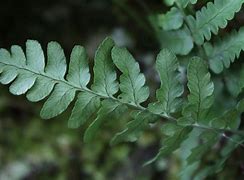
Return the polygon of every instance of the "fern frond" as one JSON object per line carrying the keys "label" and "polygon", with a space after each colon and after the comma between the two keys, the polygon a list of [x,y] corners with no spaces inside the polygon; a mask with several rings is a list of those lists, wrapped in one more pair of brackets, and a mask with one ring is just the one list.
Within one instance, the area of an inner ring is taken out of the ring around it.
{"label": "fern frond", "polygon": [[97,118],[92,122],[86,130],[84,136],[84,141],[87,142],[92,141],[97,133],[101,125],[102,125],[107,121],[111,119],[114,121],[118,119],[127,109],[128,108],[124,105],[118,102],[113,102],[112,100],[108,99],[107,99],[103,101],[100,109],[99,109]]}
{"label": "fern frond", "polygon": [[179,79],[180,75],[178,71],[179,67],[179,64],[177,59],[175,55],[170,51],[166,49],[162,49],[164,50],[161,50],[157,57],[156,64],[156,68],[159,74],[161,82],[161,86],[159,90],[157,90],[157,94],[156,94],[158,101],[157,103],[153,103],[149,104],[149,110],[155,113],[161,114],[162,113],[168,114],[176,112],[179,108],[182,101],[179,97],[183,94],[183,90],[184,90],[183,86],[179,81]]}
{"label": "fern frond", "polygon": [[236,12],[238,12],[241,8],[244,1],[244,0],[214,0],[214,3],[210,2],[208,3],[206,7],[204,7],[199,11],[196,12],[196,17],[190,16],[187,17],[187,21],[190,28],[192,32],[193,37],[196,43],[196,44],[201,45],[204,43],[204,39],[209,40],[211,39],[211,35],[212,33],[216,35],[218,32],[220,27],[221,28],[225,28],[227,24],[227,21],[233,19],[234,16]]}
{"label": "fern frond", "polygon": [[244,50],[244,28],[241,28],[238,32],[234,30],[231,34],[218,41],[218,42],[213,45],[209,43],[205,43],[204,46],[205,51],[208,57],[209,65],[210,63],[210,68],[213,72],[217,73],[221,73],[224,69],[225,68],[229,68],[231,63],[233,63],[235,59],[239,57],[241,51]]}
{"label": "fern frond", "polygon": [[[77,89],[64,81],[64,76],[66,72],[66,63],[63,51],[58,43],[52,42],[48,44],[48,53],[47,51],[48,60],[44,73],[44,57],[40,46],[38,42],[34,41],[27,41],[26,45],[27,53],[27,58],[26,58],[22,49],[18,46],[11,46],[11,55],[7,50],[3,49],[0,50],[0,63],[2,67],[2,71],[1,75],[0,82],[4,84],[8,84],[14,81],[10,87],[10,92],[16,95],[20,95],[25,93],[34,86],[32,90],[30,90],[27,96],[29,100],[36,101],[41,100],[49,95],[55,86],[54,91],[44,105],[40,115],[44,118],[51,118],[63,112],[68,106],[74,98]],[[57,86],[54,85],[59,83]],[[28,52],[32,50],[32,52]]]}
{"label": "fern frond", "polygon": [[126,129],[118,133],[113,137],[111,141],[111,145],[114,145],[124,141],[128,141],[132,142],[137,140],[139,136],[143,131],[144,130],[148,128],[150,123],[152,123],[158,120],[159,117],[155,115],[152,115],[151,113],[139,111],[133,111],[132,114],[133,120],[128,122],[126,125]]}
{"label": "fern frond", "polygon": [[197,161],[200,161],[201,159],[209,150],[219,139],[219,135],[215,132],[212,132],[208,130],[203,132],[202,132],[199,137],[201,141],[201,144],[200,144],[191,150],[191,154],[187,157],[187,161],[188,165],[190,165]]}
{"label": "fern frond", "polygon": [[86,92],[79,94],[73,109],[70,117],[68,121],[68,127],[73,128],[77,128],[87,122],[92,116],[95,112],[97,112],[100,107],[100,97],[94,94]]}
{"label": "fern frond", "polygon": [[[136,109],[144,109],[139,105],[149,97],[149,91],[148,87],[144,86],[145,82],[145,76],[140,71],[139,65],[125,48],[114,47],[114,43],[112,39],[106,38],[101,44],[98,49],[95,56],[94,75],[94,81],[90,89],[86,86],[90,81],[91,75],[90,75],[87,55],[84,48],[80,46],[75,46],[72,50],[68,72],[66,73],[67,68],[65,55],[60,45],[56,42],[49,42],[47,49],[47,63],[45,66],[45,60],[43,51],[40,45],[37,41],[29,40],[26,44],[26,57],[20,46],[12,46],[10,54],[6,49],[0,49],[0,83],[7,84],[12,83],[9,88],[11,93],[18,95],[27,93],[27,98],[31,101],[37,102],[49,97],[44,104],[40,114],[42,118],[47,119],[55,117],[65,111],[73,100],[78,92],[78,97],[75,104],[68,122],[68,126],[72,128],[77,128],[85,123],[98,111],[98,116],[88,128],[85,134],[85,142],[94,138],[95,134],[101,125],[108,119],[124,112],[128,104]],[[119,99],[112,96],[118,92],[119,88],[114,64],[121,70],[122,74],[120,78],[120,89],[122,93]],[[112,61],[111,51],[113,56]]]}
{"label": "fern frond", "polygon": [[[231,155],[236,148],[237,148],[238,144],[240,144],[244,142],[244,141],[243,137],[237,136],[235,136],[233,137],[234,141],[228,141],[227,143],[219,153],[220,157],[214,164],[211,163],[210,165],[203,168],[195,175],[194,180],[205,179],[209,176],[217,173],[221,171],[224,167],[224,165],[227,160]],[[234,143],[237,142],[239,143]]]}
{"label": "fern frond", "polygon": [[[207,66],[202,59],[195,57],[190,60],[187,71],[188,87],[190,93],[188,96],[188,102],[183,110],[183,117],[178,120],[170,115],[177,112],[183,92],[183,86],[179,81],[179,64],[175,55],[170,51],[165,49],[161,51],[157,57],[156,66],[161,82],[161,86],[157,93],[157,98],[158,102],[151,104],[146,108],[141,105],[149,98],[149,89],[145,84],[145,77],[140,71],[139,65],[132,56],[126,49],[115,46],[112,39],[106,38],[101,44],[96,52],[94,69],[94,83],[90,82],[91,77],[87,55],[83,46],[74,46],[71,54],[69,68],[67,68],[65,55],[60,45],[56,42],[49,42],[47,49],[47,62],[45,65],[45,57],[42,49],[40,45],[37,41],[29,40],[26,44],[26,53],[18,46],[12,46],[10,52],[4,49],[0,49],[0,82],[3,84],[11,84],[9,88],[10,92],[16,95],[26,94],[27,98],[31,101],[37,102],[47,98],[41,111],[42,118],[47,119],[55,117],[65,111],[76,98],[76,101],[67,125],[72,128],[77,128],[87,122],[97,114],[95,120],[90,124],[85,132],[84,140],[87,142],[94,139],[101,126],[111,119],[116,119],[126,112],[129,107],[132,108],[132,121],[128,122],[125,129],[121,132],[117,133],[110,143],[113,144],[126,140],[135,140],[142,131],[160,118],[169,120],[173,123],[167,124],[163,127],[163,132],[167,137],[163,142],[164,146],[160,150],[157,156],[147,163],[155,161],[158,158],[169,154],[179,148],[181,143],[186,139],[193,128],[200,128],[223,133],[227,129],[232,129],[229,131],[243,135],[237,129],[239,121],[231,119],[235,117],[239,118],[240,114],[243,110],[243,101],[240,102],[235,110],[228,113],[221,119],[215,119],[212,124],[214,127],[200,126],[199,123],[203,123],[213,102],[213,97],[214,85],[210,78],[210,74]],[[117,78],[116,67],[121,71],[120,82],[116,82]]]}
{"label": "fern frond", "polygon": [[187,138],[189,134],[192,130],[192,128],[190,127],[183,127],[179,126],[175,127],[177,125],[171,124],[169,125],[174,126],[174,127],[170,129],[174,129],[174,131],[170,133],[170,136],[169,136],[163,140],[163,146],[159,151],[157,155],[152,159],[145,163],[145,165],[151,164],[152,163],[158,159],[162,157],[164,157],[168,155],[178,149],[183,141]]}

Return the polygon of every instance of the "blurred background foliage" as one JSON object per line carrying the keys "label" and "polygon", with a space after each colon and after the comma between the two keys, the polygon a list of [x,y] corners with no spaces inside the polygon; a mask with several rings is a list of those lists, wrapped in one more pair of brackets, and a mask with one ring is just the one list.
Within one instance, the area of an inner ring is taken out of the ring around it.
{"label": "blurred background foliage", "polygon": [[[57,118],[46,121],[41,120],[39,116],[40,104],[29,103],[24,96],[16,97],[8,93],[7,87],[1,86],[0,91],[0,180],[65,179],[86,179],[103,180],[107,179],[126,180],[135,179],[144,180],[153,179],[157,180],[167,179],[171,180],[178,179],[188,180],[193,171],[200,165],[194,164],[186,169],[185,162],[188,151],[177,151],[172,157],[160,160],[152,166],[142,167],[143,162],[153,156],[158,150],[161,138],[157,128],[144,132],[137,143],[124,143],[111,148],[108,142],[117,131],[123,129],[128,118],[122,117],[119,122],[107,124],[93,143],[85,144],[82,141],[83,128],[73,130],[67,128],[68,111]],[[9,48],[13,43],[24,47],[26,39],[36,39],[45,47],[49,41],[55,40],[59,42],[65,50],[66,56],[70,54],[72,48],[76,43],[85,46],[92,61],[95,50],[100,42],[107,36],[111,36],[117,44],[128,47],[140,64],[153,93],[159,84],[153,68],[155,55],[159,50],[166,43],[163,38],[159,39],[150,17],[155,14],[166,12],[169,8],[165,6],[162,0],[65,0],[26,0],[20,1],[14,0],[1,1],[0,10],[0,47]],[[215,175],[211,179],[235,180],[244,178],[243,148],[238,148],[228,161],[225,170]],[[241,11],[226,30],[242,26],[244,22],[243,10]],[[230,90],[229,96],[238,91],[233,84],[233,80],[226,80]],[[183,146],[194,146],[198,143],[195,137],[185,142]],[[205,157],[209,162],[218,156],[218,151]],[[200,1],[194,8],[198,9],[207,1]]]}

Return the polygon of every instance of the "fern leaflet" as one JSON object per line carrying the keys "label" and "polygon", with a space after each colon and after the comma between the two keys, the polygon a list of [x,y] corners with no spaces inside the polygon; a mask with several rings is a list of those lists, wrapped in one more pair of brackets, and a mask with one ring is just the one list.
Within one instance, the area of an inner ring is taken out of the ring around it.
{"label": "fern leaflet", "polygon": [[188,70],[187,74],[188,82],[187,86],[188,86],[190,93],[188,96],[188,102],[184,108],[183,111],[183,115],[184,117],[180,119],[181,122],[186,123],[202,123],[204,122],[210,107],[212,106],[213,102],[213,98],[214,86],[213,82],[211,82],[210,78],[210,74],[208,70],[206,63],[201,59],[196,57],[191,59],[188,66]]}
{"label": "fern leaflet", "polygon": [[173,53],[168,50],[164,49],[165,50],[161,50],[157,57],[156,63],[156,67],[158,72],[160,76],[161,84],[161,86],[159,90],[157,90],[157,98],[159,102],[155,103],[149,104],[149,109],[153,112],[161,114],[162,113],[168,114],[176,112],[179,108],[181,103],[181,99],[179,98],[183,93],[183,86],[179,81],[179,77],[180,75],[178,71],[177,73],[179,66],[179,64],[176,57]]}

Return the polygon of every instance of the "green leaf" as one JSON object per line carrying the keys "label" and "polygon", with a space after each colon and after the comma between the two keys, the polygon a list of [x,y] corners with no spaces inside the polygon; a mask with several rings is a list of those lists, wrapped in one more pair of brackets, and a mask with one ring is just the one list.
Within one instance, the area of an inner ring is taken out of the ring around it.
{"label": "green leaf", "polygon": [[20,74],[19,74],[15,81],[12,83],[9,89],[12,94],[17,95],[25,94],[30,88],[34,85],[36,78],[33,74],[29,73],[22,73]]}
{"label": "green leaf", "polygon": [[100,100],[99,96],[96,95],[91,93],[85,92],[81,92],[83,93],[79,93],[79,94],[74,107],[72,111],[72,113],[68,121],[68,127],[71,128],[77,128],[81,125],[88,121],[99,108],[100,106]]}
{"label": "green leaf", "polygon": [[[18,64],[21,69],[24,65],[26,61],[24,54],[23,56],[23,51],[17,46],[12,46],[11,49],[11,56],[10,54],[7,50],[3,49],[0,50],[0,57],[1,71],[0,82],[3,84],[8,84],[12,82],[17,76],[18,75],[17,68],[14,64]],[[18,56],[19,58],[19,59],[17,58]],[[21,61],[19,60],[20,58],[21,60]]]}
{"label": "green leaf", "polygon": [[243,99],[240,101],[239,102],[237,106],[237,109],[239,113],[243,113],[244,111],[244,99]]}
{"label": "green leaf", "polygon": [[29,67],[37,72],[43,73],[44,72],[45,64],[45,59],[43,51],[40,44],[36,41],[32,40],[28,40],[26,43],[26,58],[27,64]]}
{"label": "green leaf", "polygon": [[219,28],[225,28],[227,24],[227,21],[233,19],[234,16],[236,12],[238,12],[241,8],[244,1],[244,0],[215,0],[214,3],[210,2],[208,3],[206,7],[204,7],[199,11],[197,11],[196,16],[196,18],[189,16],[187,17],[187,21],[189,25],[192,32],[193,37],[195,41],[198,45],[202,45],[204,43],[204,39],[209,40],[211,39],[211,35],[212,33],[217,34],[219,30]]}
{"label": "green leaf", "polygon": [[[233,141],[228,141],[227,143],[222,149],[219,154],[220,156],[220,158],[213,164],[211,163],[210,165],[203,168],[195,175],[194,180],[205,179],[209,176],[212,175],[213,175],[221,171],[224,167],[224,165],[226,161],[231,155],[234,150],[238,147],[238,145],[244,142],[243,137],[238,136],[234,136],[232,137]],[[237,142],[239,143],[236,143]]]}
{"label": "green leaf", "polygon": [[26,96],[29,101],[33,102],[37,102],[44,99],[45,98],[51,93],[54,87],[55,83],[52,79],[42,77],[38,76],[36,80],[34,86],[28,91],[27,96]]}
{"label": "green leaf", "polygon": [[48,42],[47,55],[48,59],[47,64],[45,70],[45,71],[47,75],[58,79],[59,80],[63,80],[65,75],[67,66],[66,65],[66,59],[63,50],[60,45],[56,42],[50,42],[49,44]]}
{"label": "green leaf", "polygon": [[193,4],[196,4],[197,2],[197,0],[175,0],[181,7],[186,8],[186,7],[189,3]]}
{"label": "green leaf", "polygon": [[183,128],[175,123],[167,123],[163,124],[163,125],[161,129],[163,133],[167,136],[172,136],[178,131],[182,129]]}
{"label": "green leaf", "polygon": [[182,26],[183,22],[183,16],[180,11],[180,10],[174,7],[172,7],[166,14],[162,14],[158,15],[158,22],[159,26],[163,28],[163,29],[167,31],[168,30],[174,30],[178,29]]}
{"label": "green leaf", "polygon": [[57,84],[53,92],[44,104],[40,114],[43,119],[49,119],[54,117],[60,114],[65,110],[66,110],[69,105],[74,99],[76,90],[73,88],[69,86],[62,84]]}
{"label": "green leaf", "polygon": [[179,148],[182,142],[186,139],[187,139],[188,135],[192,130],[192,127],[183,127],[178,129],[173,135],[168,137],[163,140],[163,147],[160,149],[158,154],[152,159],[145,163],[145,165],[151,164],[152,163],[158,159],[162,157],[168,156],[170,154]]}
{"label": "green leaf", "polygon": [[157,120],[158,118],[158,117],[146,112],[138,111],[140,112],[136,112],[132,121],[129,121],[126,125],[126,129],[116,134],[111,141],[110,145],[115,145],[119,143],[124,141],[128,141],[133,142],[137,140],[140,135],[143,131],[144,130],[149,127],[149,123]]}
{"label": "green leaf", "polygon": [[175,2],[177,0],[164,0],[165,4],[169,6],[172,6]]}
{"label": "green leaf", "polygon": [[96,119],[92,122],[85,132],[84,139],[85,142],[89,142],[93,140],[102,124],[109,120],[113,120],[113,121],[117,120],[119,116],[126,111],[127,108],[125,106],[118,102],[114,102],[111,100],[104,100],[102,103],[100,110],[98,111],[98,115]]}
{"label": "green leaf", "polygon": [[194,175],[196,170],[198,169],[201,164],[201,162],[196,162],[190,165],[188,165],[187,160],[187,156],[188,158],[191,153],[191,149],[192,149],[198,146],[199,142],[199,135],[200,135],[202,130],[195,128],[189,133],[189,134],[187,139],[181,144],[180,150],[177,155],[180,157],[181,163],[181,164],[178,175],[176,176],[180,178],[180,180],[187,180],[192,179],[193,175]]}
{"label": "green leaf", "polygon": [[190,165],[197,161],[200,161],[201,159],[209,150],[218,140],[219,135],[217,133],[208,131],[204,131],[200,136],[200,137],[202,144],[200,144],[191,150],[191,153],[187,158],[188,165]]}
{"label": "green leaf", "polygon": [[240,52],[244,50],[244,28],[240,28],[238,32],[234,30],[230,35],[227,35],[223,38],[215,43],[216,44],[212,45],[209,43],[205,43],[204,46],[205,51],[208,57],[209,65],[210,63],[210,68],[213,72],[217,73],[221,73],[224,69],[225,68],[229,68],[230,64],[234,62],[236,58],[239,58]]}
{"label": "green leaf", "polygon": [[147,100],[149,96],[149,90],[147,86],[143,86],[145,85],[145,76],[141,73],[140,72],[139,64],[135,61],[131,54],[124,48],[120,48],[116,46],[112,49],[112,58],[114,63],[122,73],[120,77],[120,89],[122,93],[119,97],[122,101],[137,105]]}
{"label": "green leaf", "polygon": [[[0,62],[3,66],[2,73],[0,78],[2,83],[10,83],[17,77],[10,87],[10,92],[17,95],[23,94],[27,92],[34,85],[33,89],[31,89],[27,96],[30,100],[34,101],[38,101],[48,96],[51,92],[55,83],[59,82],[54,91],[45,104],[41,112],[41,116],[44,118],[50,118],[55,116],[59,114],[65,110],[74,98],[76,90],[65,83],[63,83],[66,70],[66,63],[64,54],[62,49],[58,43],[52,42],[48,44],[48,62],[44,73],[44,66],[45,62],[43,53],[39,43],[30,39],[26,44],[26,49],[27,59],[26,59],[23,50],[18,46],[11,46],[11,56],[6,50],[2,49],[0,53]],[[14,71],[15,71],[11,76],[10,73]]]}
{"label": "green leaf", "polygon": [[88,58],[85,50],[84,47],[78,45],[73,48],[70,59],[69,70],[66,79],[70,82],[79,87],[85,88],[89,82],[90,80],[90,75],[89,71]]}
{"label": "green leaf", "polygon": [[[44,98],[49,95],[53,88],[55,82],[43,76],[40,75],[44,73],[44,64],[45,66],[44,56],[40,44],[36,41],[28,40],[26,44],[26,59],[23,52],[19,46],[11,46],[11,55],[7,50],[3,49],[0,50],[0,57],[1,75],[0,80],[2,84],[6,84],[11,83],[14,79],[15,81],[10,87],[10,91],[14,94],[18,95],[26,93],[26,91],[32,88],[27,94],[27,98],[31,101],[38,101]],[[18,78],[15,80],[16,76]],[[32,89],[33,83],[34,87]]]}
{"label": "green leaf", "polygon": [[232,96],[232,97],[237,98],[239,94],[241,94],[242,91],[244,87],[244,66],[242,66],[240,70],[230,71],[226,71],[225,75],[226,73],[224,80],[225,78],[225,84],[228,91]]}
{"label": "green leaf", "polygon": [[106,38],[101,44],[98,49],[95,56],[94,75],[94,83],[92,86],[92,90],[93,90],[105,96],[111,96],[115,94],[118,90],[118,84],[116,80],[117,76],[116,73],[111,56],[111,51],[114,46],[114,41],[110,38]]}
{"label": "green leaf", "polygon": [[[26,44],[26,57],[20,46],[12,46],[10,54],[6,49],[0,49],[0,83],[7,84],[13,82],[10,87],[10,92],[17,95],[27,93],[27,98],[31,101],[37,102],[49,96],[44,105],[41,111],[41,116],[45,119],[54,117],[66,110],[75,97],[76,91],[81,92],[73,110],[68,125],[75,128],[86,122],[98,109],[100,105],[100,98],[107,98],[116,103],[122,105],[124,100],[125,103],[132,102],[136,106],[145,101],[149,95],[148,87],[144,87],[145,79],[144,75],[140,73],[139,65],[127,51],[120,48],[115,49],[115,62],[123,73],[121,77],[121,100],[111,96],[118,92],[118,84],[116,81],[116,73],[113,67],[113,62],[111,58],[111,53],[114,43],[111,39],[107,38],[103,42],[97,51],[95,59],[94,76],[94,83],[91,91],[87,86],[90,79],[88,60],[85,50],[82,46],[75,46],[72,51],[70,59],[69,70],[66,76],[67,65],[63,50],[58,43],[52,42],[48,44],[47,53],[47,64],[45,67],[45,57],[42,49],[38,41],[28,40]],[[96,127],[104,121],[101,114],[92,127]],[[120,53],[122,49],[125,56],[121,57],[117,57],[116,53]],[[106,96],[103,96],[104,92],[106,92]],[[135,99],[131,101],[131,97]]]}
{"label": "green leaf", "polygon": [[196,0],[164,0],[164,1],[167,5],[171,6],[175,3],[179,4],[181,7],[185,8],[189,3],[194,4],[198,1]]}
{"label": "green leaf", "polygon": [[26,58],[24,53],[21,47],[16,45],[12,45],[14,46],[11,46],[11,58],[12,62],[8,62],[13,65],[15,64],[15,63],[22,67],[24,67],[26,64]]}
{"label": "green leaf", "polygon": [[157,57],[156,64],[156,68],[159,74],[161,82],[161,86],[156,95],[159,102],[157,103],[149,104],[149,110],[156,113],[164,113],[168,114],[176,112],[181,104],[182,101],[180,97],[183,93],[184,88],[182,84],[180,84],[179,79],[180,75],[178,71],[179,65],[178,61],[175,55],[170,51],[166,49],[162,49],[164,50],[161,50]]}
{"label": "green leaf", "polygon": [[216,128],[225,129],[238,129],[238,128],[240,124],[240,114],[236,108],[232,108],[234,109],[231,109],[226,112],[220,117],[216,118],[211,121],[211,125]]}
{"label": "green leaf", "polygon": [[17,69],[13,67],[5,66],[7,67],[3,67],[3,71],[1,72],[0,81],[1,83],[6,85],[7,84],[11,83],[17,76],[18,75],[17,73]]}
{"label": "green leaf", "polygon": [[212,81],[210,79],[210,73],[208,72],[208,68],[205,62],[201,59],[197,57],[195,57],[190,60],[187,70],[187,75],[188,83],[187,85],[190,92],[188,96],[188,102],[183,111],[184,118],[187,119],[192,122],[197,122],[197,123],[205,121],[205,119],[209,110],[213,103],[213,99],[214,85]]}
{"label": "green leaf", "polygon": [[171,31],[161,31],[159,35],[160,35],[160,42],[161,48],[165,48],[169,49],[175,53],[176,54],[183,55],[187,55],[193,48],[193,40],[190,33],[189,29],[186,27],[180,28],[182,29]]}
{"label": "green leaf", "polygon": [[[157,93],[157,109],[153,113],[140,105],[148,99],[149,93],[148,87],[145,86],[145,77],[140,71],[139,65],[125,48],[114,47],[113,41],[108,38],[100,45],[95,57],[94,78],[90,78],[88,59],[83,47],[79,46],[75,46],[71,54],[68,73],[66,73],[67,66],[63,50],[58,43],[52,42],[48,44],[47,53],[47,65],[45,65],[44,54],[40,45],[37,41],[27,41],[26,46],[26,53],[18,46],[12,46],[10,52],[4,49],[0,49],[0,82],[4,84],[12,83],[10,86],[10,92],[17,95],[27,93],[27,98],[31,101],[38,101],[47,98],[41,111],[41,116],[46,119],[54,117],[66,110],[73,101],[77,91],[79,94],[68,123],[69,127],[76,128],[93,118],[98,110],[98,116],[90,125],[85,133],[84,139],[86,142],[94,139],[102,126],[112,120],[121,118],[122,113],[127,112],[127,106],[133,109],[132,121],[128,122],[125,130],[115,135],[111,143],[114,144],[126,140],[133,141],[148,127],[160,118],[164,118],[170,120],[174,120],[181,114],[176,114],[183,91],[183,87],[179,82],[179,75],[178,70],[179,64],[175,56],[168,50],[162,50],[158,56],[157,61],[157,70],[160,76],[161,86]],[[202,123],[215,117],[215,113],[209,113],[213,102],[213,93],[214,89],[206,63],[199,58],[192,58],[187,69],[188,87],[189,91],[188,102],[185,106],[183,112],[183,120],[186,122],[183,127],[179,121],[175,121],[171,124],[165,124],[162,129],[166,137],[163,142],[164,146],[160,150],[157,156],[148,163],[155,161],[157,158],[166,156],[180,147],[181,143],[189,136],[193,126],[188,126],[189,122],[194,124],[196,128]],[[240,113],[244,110],[242,100],[238,105],[219,118],[212,121],[212,125],[218,127],[222,133],[223,128],[232,129],[237,129],[240,123]],[[206,152],[206,147],[210,147],[207,141],[212,141],[208,133],[203,139],[204,149],[199,148],[192,151],[192,156],[189,161],[194,161]],[[119,94],[116,79],[116,73],[113,67],[113,63],[121,71],[120,82],[120,91],[121,95],[117,98],[114,94]],[[94,83],[91,88],[88,86],[90,79],[94,79]],[[229,98],[231,104],[236,100]],[[175,113],[176,117],[166,115]],[[233,130],[234,134],[240,132]],[[210,125],[209,129],[214,129]],[[164,113],[159,115],[156,113]],[[209,128],[205,126],[201,128]]]}

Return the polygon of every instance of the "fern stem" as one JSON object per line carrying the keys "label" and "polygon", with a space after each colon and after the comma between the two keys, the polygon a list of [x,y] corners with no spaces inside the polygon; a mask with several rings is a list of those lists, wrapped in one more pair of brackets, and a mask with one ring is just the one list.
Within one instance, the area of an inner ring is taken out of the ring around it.
{"label": "fern stem", "polygon": [[202,129],[208,130],[215,131],[219,133],[224,133],[228,132],[239,135],[244,136],[244,132],[243,131],[235,130],[221,129],[207,126],[196,124],[192,124],[191,127],[201,128]]}
{"label": "fern stem", "polygon": [[222,137],[223,137],[238,145],[242,147],[243,149],[244,147],[244,143],[243,145],[242,141],[239,141],[239,142],[228,136],[224,133],[223,132]]}

